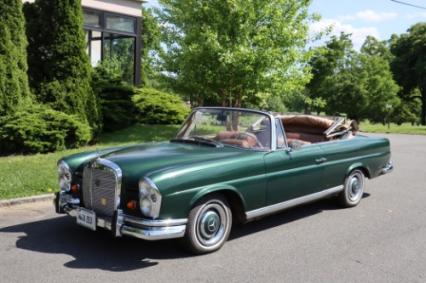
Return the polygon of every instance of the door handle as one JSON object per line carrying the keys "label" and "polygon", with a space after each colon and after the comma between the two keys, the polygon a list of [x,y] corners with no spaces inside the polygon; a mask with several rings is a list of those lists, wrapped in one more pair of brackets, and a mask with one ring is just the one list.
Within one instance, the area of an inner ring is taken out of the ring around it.
{"label": "door handle", "polygon": [[319,164],[323,163],[327,161],[327,158],[323,157],[317,159],[314,161],[318,164]]}

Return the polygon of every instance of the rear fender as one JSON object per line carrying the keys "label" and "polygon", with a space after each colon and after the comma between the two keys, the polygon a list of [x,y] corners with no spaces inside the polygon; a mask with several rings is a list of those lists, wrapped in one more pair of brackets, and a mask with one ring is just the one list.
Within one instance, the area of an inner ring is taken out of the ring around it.
{"label": "rear fender", "polygon": [[370,178],[370,171],[369,167],[364,164],[361,162],[357,162],[348,167],[346,174],[347,177],[353,170],[358,169],[362,170],[365,176],[369,178]]}

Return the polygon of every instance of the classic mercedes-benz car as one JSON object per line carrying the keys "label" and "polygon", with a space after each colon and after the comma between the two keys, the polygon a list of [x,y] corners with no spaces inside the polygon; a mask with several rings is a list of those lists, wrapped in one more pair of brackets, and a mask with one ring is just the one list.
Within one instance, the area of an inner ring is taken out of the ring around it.
{"label": "classic mercedes-benz car", "polygon": [[389,142],[386,138],[368,137],[357,134],[351,122],[343,118],[305,115],[283,115],[253,110],[221,107],[204,107],[193,110],[173,140],[167,142],[112,148],[76,154],[61,159],[58,164],[60,190],[55,197],[56,212],[74,216],[78,224],[93,230],[100,228],[111,230],[113,236],[131,236],[146,240],[181,238],[190,250],[196,253],[204,253],[218,250],[228,238],[233,223],[243,223],[285,209],[326,197],[334,197],[345,207],[355,206],[362,200],[366,178],[374,178],[392,171]]}

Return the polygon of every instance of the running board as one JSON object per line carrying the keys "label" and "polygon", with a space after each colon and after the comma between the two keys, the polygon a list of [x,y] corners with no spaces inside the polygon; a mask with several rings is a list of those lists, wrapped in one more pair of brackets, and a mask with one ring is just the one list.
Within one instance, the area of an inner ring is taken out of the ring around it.
{"label": "running board", "polygon": [[301,197],[282,202],[257,209],[246,212],[246,220],[251,220],[263,216],[267,215],[296,206],[317,200],[325,197],[339,192],[343,190],[345,186],[341,185],[315,193]]}

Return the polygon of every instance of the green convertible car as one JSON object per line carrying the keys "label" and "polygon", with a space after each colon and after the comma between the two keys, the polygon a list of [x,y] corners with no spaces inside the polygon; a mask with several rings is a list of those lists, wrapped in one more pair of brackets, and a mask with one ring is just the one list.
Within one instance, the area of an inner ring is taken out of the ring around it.
{"label": "green convertible car", "polygon": [[291,207],[326,197],[334,197],[345,207],[356,206],[362,199],[366,178],[374,178],[392,171],[389,141],[384,138],[368,137],[357,134],[355,124],[343,118],[305,115],[283,115],[253,110],[221,107],[204,107],[193,110],[173,140],[166,142],[105,149],[97,151],[75,154],[61,159],[58,163],[60,189],[55,198],[56,211],[75,217],[78,224],[93,230],[100,228],[111,230],[114,237],[131,236],[146,240],[181,238],[190,250],[196,253],[204,253],[218,250],[228,238],[233,223],[243,223]]}

